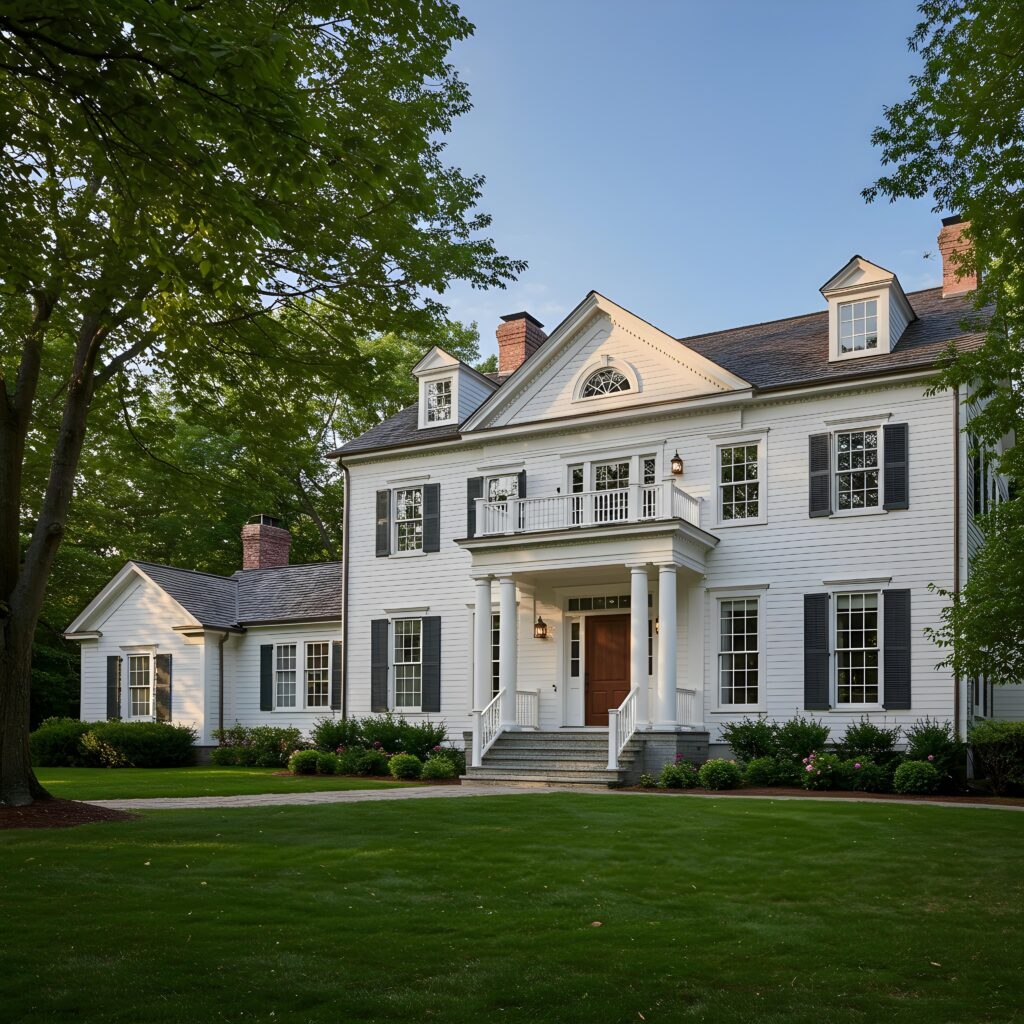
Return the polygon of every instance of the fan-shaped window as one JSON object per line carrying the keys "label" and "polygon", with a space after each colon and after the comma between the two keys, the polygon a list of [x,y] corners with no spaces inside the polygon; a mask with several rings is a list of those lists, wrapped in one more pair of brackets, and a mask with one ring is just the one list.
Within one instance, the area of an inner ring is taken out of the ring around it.
{"label": "fan-shaped window", "polygon": [[628,391],[632,388],[627,377],[614,368],[606,367],[595,372],[586,380],[581,393],[581,397],[586,398],[604,396]]}

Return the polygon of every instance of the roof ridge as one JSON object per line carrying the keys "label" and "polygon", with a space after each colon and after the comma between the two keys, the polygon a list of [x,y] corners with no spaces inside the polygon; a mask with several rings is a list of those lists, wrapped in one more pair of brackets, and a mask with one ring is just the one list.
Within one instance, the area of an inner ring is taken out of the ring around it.
{"label": "roof ridge", "polygon": [[241,577],[250,575],[255,572],[268,572],[289,569],[305,568],[317,566],[338,566],[343,565],[343,561],[339,559],[327,560],[329,561],[299,563],[291,563],[281,566],[267,566],[236,570],[231,577],[222,577],[233,580]]}
{"label": "roof ridge", "polygon": [[147,566],[166,569],[170,569],[175,571],[210,577],[226,582],[233,582],[233,576],[226,576],[202,570],[195,569],[163,563],[158,563],[136,559],[130,559],[131,563],[140,566]]}

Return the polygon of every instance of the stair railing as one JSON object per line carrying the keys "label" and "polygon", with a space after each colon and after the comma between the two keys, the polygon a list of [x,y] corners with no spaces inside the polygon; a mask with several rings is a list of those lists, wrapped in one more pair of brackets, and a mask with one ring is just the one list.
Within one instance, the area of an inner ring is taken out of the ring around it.
{"label": "stair railing", "polygon": [[493,744],[502,730],[501,713],[501,701],[504,691],[500,690],[482,710],[473,710],[472,767],[481,767],[483,757]]}
{"label": "stair railing", "polygon": [[619,766],[619,758],[623,750],[631,738],[636,729],[637,695],[639,691],[632,688],[618,709],[609,709],[608,754],[608,770],[617,770]]}

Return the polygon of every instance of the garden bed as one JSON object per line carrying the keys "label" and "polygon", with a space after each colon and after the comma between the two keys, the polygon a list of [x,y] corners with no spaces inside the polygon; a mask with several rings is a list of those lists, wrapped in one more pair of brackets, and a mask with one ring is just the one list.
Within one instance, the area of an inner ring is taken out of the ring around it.
{"label": "garden bed", "polygon": [[879,793],[845,790],[808,790],[801,787],[744,787],[718,790],[647,787],[623,787],[620,791],[638,792],[665,795],[724,796],[820,798],[852,799],[863,801],[904,801],[944,803],[983,804],[1017,806],[1024,806],[1024,797],[995,796],[983,793],[947,795],[939,794],[918,795],[912,794]]}
{"label": "garden bed", "polygon": [[25,807],[0,807],[0,830],[17,829],[45,829],[66,828],[102,822],[126,821],[136,819],[138,815],[78,801],[56,798],[40,799]]}

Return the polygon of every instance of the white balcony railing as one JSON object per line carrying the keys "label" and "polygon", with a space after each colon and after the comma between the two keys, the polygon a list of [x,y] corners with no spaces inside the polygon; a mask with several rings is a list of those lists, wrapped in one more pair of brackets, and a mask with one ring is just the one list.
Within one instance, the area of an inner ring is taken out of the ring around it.
{"label": "white balcony railing", "polygon": [[700,724],[700,719],[697,714],[697,692],[692,689],[677,688],[676,693],[677,721],[679,725],[692,726]]}
{"label": "white balcony railing", "polygon": [[539,729],[539,693],[535,690],[516,690],[516,720],[519,727],[526,729]]}
{"label": "white balcony railing", "polygon": [[608,770],[617,770],[621,753],[632,736],[636,729],[637,695],[639,691],[632,689],[618,708],[609,710],[608,753]]}
{"label": "white balcony railing", "polygon": [[519,498],[489,502],[483,498],[476,499],[476,531],[478,536],[487,536],[648,521],[677,518],[699,527],[699,500],[676,487],[671,480],[664,483],[532,498]]}

